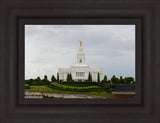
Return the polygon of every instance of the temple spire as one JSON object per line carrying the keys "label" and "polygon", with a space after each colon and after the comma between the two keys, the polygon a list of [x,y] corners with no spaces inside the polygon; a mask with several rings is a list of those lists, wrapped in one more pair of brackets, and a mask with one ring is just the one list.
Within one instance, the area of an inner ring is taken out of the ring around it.
{"label": "temple spire", "polygon": [[78,64],[85,63],[85,53],[83,52],[82,41],[78,41],[80,42],[80,46],[77,54],[77,62]]}
{"label": "temple spire", "polygon": [[82,41],[80,41],[80,47],[82,47]]}

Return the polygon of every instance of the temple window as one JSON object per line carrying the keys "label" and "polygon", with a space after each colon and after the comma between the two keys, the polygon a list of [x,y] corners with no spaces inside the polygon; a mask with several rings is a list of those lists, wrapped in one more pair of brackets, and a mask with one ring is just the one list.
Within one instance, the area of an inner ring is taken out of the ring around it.
{"label": "temple window", "polygon": [[82,59],[80,59],[80,63],[82,63]]}

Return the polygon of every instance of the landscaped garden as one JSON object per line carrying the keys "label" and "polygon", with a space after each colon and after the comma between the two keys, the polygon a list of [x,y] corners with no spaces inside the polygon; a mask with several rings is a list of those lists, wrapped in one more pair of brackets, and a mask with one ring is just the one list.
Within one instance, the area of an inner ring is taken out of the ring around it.
{"label": "landscaped garden", "polygon": [[[89,79],[85,82],[75,82],[71,79],[66,80],[69,82],[62,82],[60,79],[60,81],[53,76],[52,75],[51,81],[48,80],[46,75],[45,74],[44,79],[41,80],[39,76],[35,79],[30,79],[25,81],[25,92],[39,92],[44,93],[61,94],[74,94],[89,95],[102,97],[109,98],[113,98],[112,94],[112,90],[118,86],[119,85],[129,85],[135,86],[135,81],[133,81],[134,79],[130,77],[127,78],[127,77],[123,79],[121,76],[120,79],[115,77],[114,75],[111,79],[107,81],[106,75],[102,81],[96,82],[92,82],[92,79]],[[132,80],[132,84],[131,82]]]}

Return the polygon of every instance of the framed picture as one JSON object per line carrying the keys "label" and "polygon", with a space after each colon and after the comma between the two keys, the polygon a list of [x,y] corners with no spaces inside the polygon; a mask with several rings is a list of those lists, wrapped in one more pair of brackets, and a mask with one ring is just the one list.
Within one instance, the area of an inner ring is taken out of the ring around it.
{"label": "framed picture", "polygon": [[60,1],[32,1],[28,2],[21,0],[7,1],[1,0],[1,51],[1,86],[0,90],[1,94],[0,107],[1,115],[0,120],[3,122],[78,122],[141,122],[159,122],[159,106],[160,102],[159,97],[159,43],[160,15],[160,5],[159,1],[132,1],[128,2],[124,1]]}
{"label": "framed picture", "polygon": [[[130,25],[25,25],[25,98],[54,98],[53,102],[57,98],[64,98],[97,99],[103,98],[104,99],[128,98],[132,98],[136,97],[135,88],[135,31],[136,25]],[[78,40],[79,37],[85,40],[83,41]],[[96,66],[101,68],[95,68],[90,65]]]}

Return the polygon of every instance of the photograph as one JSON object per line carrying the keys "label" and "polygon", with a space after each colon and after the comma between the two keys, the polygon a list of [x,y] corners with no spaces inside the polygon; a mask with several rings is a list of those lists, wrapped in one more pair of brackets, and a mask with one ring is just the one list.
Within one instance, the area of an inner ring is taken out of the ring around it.
{"label": "photograph", "polygon": [[91,99],[105,99],[128,98],[136,98],[136,93],[135,87],[136,83],[135,70],[135,35],[136,25],[132,24],[124,25],[68,25],[32,25],[26,24],[24,29],[25,33],[25,84],[24,82],[25,90],[25,98],[59,98],[66,99],[64,98]]}

